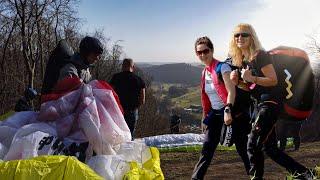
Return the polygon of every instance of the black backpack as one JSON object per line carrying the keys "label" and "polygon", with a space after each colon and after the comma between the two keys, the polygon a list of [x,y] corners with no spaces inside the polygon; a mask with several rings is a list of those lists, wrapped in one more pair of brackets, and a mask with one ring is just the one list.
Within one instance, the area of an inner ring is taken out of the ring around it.
{"label": "black backpack", "polygon": [[73,49],[69,46],[65,40],[60,40],[55,48],[52,52],[49,58],[49,60],[47,64],[41,91],[41,94],[46,94],[50,93],[57,82],[59,78],[60,73],[60,69],[64,67],[67,63],[71,63],[73,62],[69,61],[71,57],[74,53]]}
{"label": "black backpack", "polygon": [[[281,101],[283,102],[283,108],[280,114],[281,118],[295,121],[306,120],[312,111],[315,85],[314,82],[314,75],[306,52],[300,49],[291,47],[280,46],[276,48],[269,51],[268,52],[271,57],[272,63],[277,74],[278,84],[273,88],[276,90],[276,94],[272,94],[275,96]],[[239,105],[239,102],[241,102],[241,107],[247,97],[248,93],[236,87],[236,98],[235,105]],[[219,79],[222,79],[221,70],[221,66],[223,63],[227,63],[231,66],[232,70],[237,69],[237,67],[233,66],[230,58],[223,62],[219,63],[216,68]]]}
{"label": "black backpack", "polygon": [[300,49],[291,47],[280,46],[267,52],[271,55],[272,62],[276,72],[278,80],[278,84],[277,87],[279,91],[277,96],[282,98],[282,100],[284,103],[284,111],[279,115],[283,118],[297,121],[301,120],[305,120],[311,113],[313,105],[314,90],[315,88],[314,79],[314,75],[306,52]]}

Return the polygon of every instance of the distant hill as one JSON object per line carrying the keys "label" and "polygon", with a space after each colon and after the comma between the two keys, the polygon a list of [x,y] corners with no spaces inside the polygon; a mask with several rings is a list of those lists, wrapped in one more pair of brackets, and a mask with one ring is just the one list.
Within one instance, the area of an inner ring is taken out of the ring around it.
{"label": "distant hill", "polygon": [[[140,68],[144,68],[154,66],[164,65],[167,64],[165,65],[172,64],[176,64],[180,62],[155,62],[151,61],[149,62],[134,62],[136,63],[134,64]],[[190,63],[185,63],[187,64],[191,64],[193,66],[199,66],[203,65],[199,62],[194,62]]]}
{"label": "distant hill", "polygon": [[152,80],[156,82],[169,83],[178,83],[191,85],[195,85],[200,83],[200,79],[202,70],[202,67],[198,66],[194,66],[190,64],[182,63],[177,63],[173,64],[169,64],[157,65],[146,67],[140,67],[143,71],[149,74],[154,79]]}

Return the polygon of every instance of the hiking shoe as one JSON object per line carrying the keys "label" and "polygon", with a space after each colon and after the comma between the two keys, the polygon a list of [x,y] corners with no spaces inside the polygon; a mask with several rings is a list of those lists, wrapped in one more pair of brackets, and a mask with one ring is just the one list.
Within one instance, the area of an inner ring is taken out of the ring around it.
{"label": "hiking shoe", "polygon": [[263,180],[263,178],[262,177],[250,176],[250,180]]}

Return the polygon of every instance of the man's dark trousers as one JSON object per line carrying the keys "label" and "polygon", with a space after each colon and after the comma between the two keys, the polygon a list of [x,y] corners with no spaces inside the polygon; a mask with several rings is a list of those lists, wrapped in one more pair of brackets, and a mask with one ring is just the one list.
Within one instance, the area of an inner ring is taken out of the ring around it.
{"label": "man's dark trousers", "polygon": [[138,109],[134,109],[136,110],[124,110],[124,117],[127,124],[130,130],[132,138],[133,141],[134,139],[134,134],[135,128],[138,118]]}

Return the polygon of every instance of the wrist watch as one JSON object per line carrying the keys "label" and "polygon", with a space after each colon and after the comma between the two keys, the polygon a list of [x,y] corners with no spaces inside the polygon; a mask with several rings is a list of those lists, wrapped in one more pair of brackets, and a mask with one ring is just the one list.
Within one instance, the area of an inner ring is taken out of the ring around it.
{"label": "wrist watch", "polygon": [[224,110],[225,113],[231,113],[231,108],[230,107],[226,107]]}

